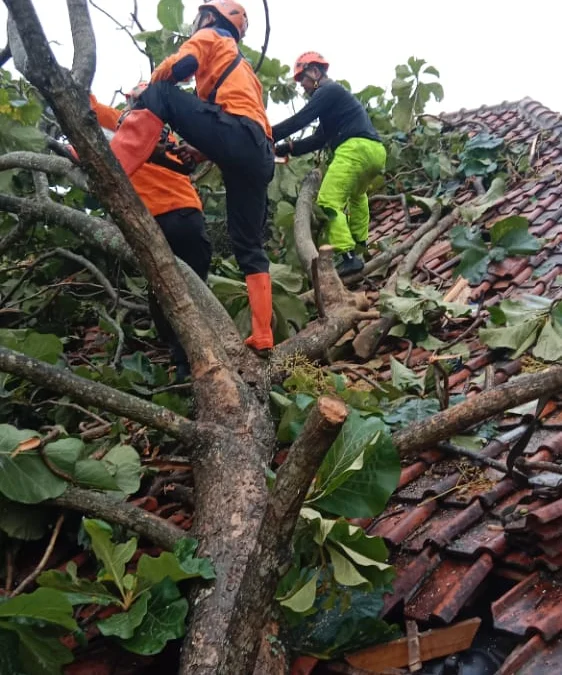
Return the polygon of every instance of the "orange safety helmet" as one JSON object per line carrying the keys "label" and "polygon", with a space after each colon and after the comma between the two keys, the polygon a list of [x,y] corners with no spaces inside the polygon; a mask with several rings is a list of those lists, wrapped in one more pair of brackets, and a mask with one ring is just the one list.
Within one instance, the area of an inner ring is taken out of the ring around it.
{"label": "orange safety helmet", "polygon": [[304,52],[301,56],[299,56],[295,63],[293,76],[295,80],[299,81],[305,70],[312,65],[318,65],[323,67],[327,71],[330,64],[320,53],[314,51]]}
{"label": "orange safety helmet", "polygon": [[138,84],[125,94],[125,98],[128,104],[134,103],[147,88],[150,84],[146,81],[140,81]]}
{"label": "orange safety helmet", "polygon": [[243,39],[248,29],[248,19],[246,11],[243,6],[234,0],[206,0],[204,4],[199,7],[200,11],[205,9],[212,8],[229,22],[234,27],[238,34],[238,40]]}

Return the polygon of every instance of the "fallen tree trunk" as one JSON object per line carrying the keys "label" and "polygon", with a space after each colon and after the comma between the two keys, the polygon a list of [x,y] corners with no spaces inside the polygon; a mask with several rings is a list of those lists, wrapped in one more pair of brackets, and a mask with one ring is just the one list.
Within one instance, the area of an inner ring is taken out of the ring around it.
{"label": "fallen tree trunk", "polygon": [[311,279],[311,270],[312,260],[318,256],[318,251],[313,241],[311,229],[313,202],[316,196],[322,180],[322,175],[319,169],[313,169],[305,178],[300,189],[295,208],[294,229],[295,247],[302,268],[306,275]]}

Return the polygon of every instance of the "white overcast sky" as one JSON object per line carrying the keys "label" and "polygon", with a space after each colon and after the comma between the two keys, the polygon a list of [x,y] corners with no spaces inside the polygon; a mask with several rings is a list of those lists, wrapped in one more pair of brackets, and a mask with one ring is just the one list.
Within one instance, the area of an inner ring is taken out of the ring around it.
{"label": "white overcast sky", "polygon": [[[562,111],[562,87],[559,76],[561,57],[560,23],[556,9],[557,0],[473,0],[461,3],[454,0],[402,0],[398,2],[380,3],[375,0],[353,0],[345,2],[334,0],[269,0],[272,27],[268,55],[290,65],[302,51],[318,50],[333,64],[330,73],[336,79],[348,79],[355,91],[370,83],[389,89],[396,65],[413,56],[424,59],[440,71],[445,97],[442,103],[431,106],[429,112],[450,111],[516,100],[530,96],[557,112]],[[136,50],[129,37],[91,6],[98,47],[98,59],[93,91],[102,101],[109,102],[115,89],[130,87],[149,74],[147,59]],[[71,66],[72,47],[65,0],[33,0],[49,39],[61,43],[52,47],[62,64]],[[265,24],[262,0],[244,0],[251,24],[245,41],[256,50],[262,46]],[[95,0],[97,4],[125,23],[133,5],[132,0]],[[139,17],[147,30],[157,28],[156,9],[159,0],[138,0]],[[190,24],[200,2],[184,0],[185,22]],[[6,7],[0,2],[1,47],[5,42]],[[278,109],[269,111],[272,122],[280,121],[287,112]]]}

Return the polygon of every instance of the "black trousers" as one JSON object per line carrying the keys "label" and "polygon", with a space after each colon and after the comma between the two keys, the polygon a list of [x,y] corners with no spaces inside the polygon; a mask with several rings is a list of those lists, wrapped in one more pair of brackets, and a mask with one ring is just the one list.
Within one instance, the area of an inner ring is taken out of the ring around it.
{"label": "black trousers", "polygon": [[158,82],[149,86],[138,100],[136,107],[148,109],[220,168],[226,189],[227,224],[234,254],[244,275],[269,271],[269,260],[263,248],[267,202],[267,189],[274,173],[274,157],[272,145],[259,124],[245,117],[227,114],[216,105],[203,101],[193,94],[184,92],[170,82]]}
{"label": "black trousers", "polygon": [[[206,281],[210,266],[212,254],[211,244],[206,231],[203,215],[200,211],[194,208],[182,208],[159,215],[155,217],[163,232],[174,254],[188,264],[202,280]],[[175,363],[186,362],[186,356],[171,326],[165,317],[153,293],[150,290],[148,296],[150,312],[157,330],[162,340],[170,345]]]}

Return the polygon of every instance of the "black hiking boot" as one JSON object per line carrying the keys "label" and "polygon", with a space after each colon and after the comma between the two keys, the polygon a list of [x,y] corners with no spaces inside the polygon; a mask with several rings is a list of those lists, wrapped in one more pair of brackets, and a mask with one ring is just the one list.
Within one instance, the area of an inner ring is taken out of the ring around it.
{"label": "black hiking boot", "polygon": [[359,272],[363,269],[364,265],[363,261],[352,251],[342,253],[340,261],[337,266],[337,271],[340,277],[344,277]]}

